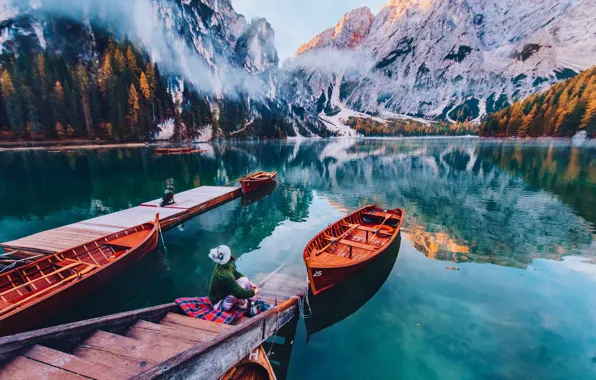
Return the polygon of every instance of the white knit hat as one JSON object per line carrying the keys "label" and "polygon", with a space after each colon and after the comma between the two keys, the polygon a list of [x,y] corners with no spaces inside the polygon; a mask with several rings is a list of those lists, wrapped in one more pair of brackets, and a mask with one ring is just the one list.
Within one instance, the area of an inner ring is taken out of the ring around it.
{"label": "white knit hat", "polygon": [[231,257],[231,251],[229,247],[225,245],[221,245],[220,247],[214,248],[210,250],[209,257],[216,263],[221,265],[225,265],[226,264],[230,261]]}

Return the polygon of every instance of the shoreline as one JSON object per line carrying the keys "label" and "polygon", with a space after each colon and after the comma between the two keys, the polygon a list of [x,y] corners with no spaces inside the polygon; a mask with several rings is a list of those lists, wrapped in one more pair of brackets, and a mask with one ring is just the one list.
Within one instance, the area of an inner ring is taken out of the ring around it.
{"label": "shoreline", "polygon": [[39,150],[56,151],[64,151],[80,149],[85,149],[89,150],[93,149],[112,148],[135,148],[144,147],[146,143],[107,143],[103,142],[99,143],[95,143],[90,141],[81,141],[73,142],[73,144],[66,144],[52,141],[48,142],[40,141],[36,142],[16,143],[10,144],[15,146],[10,146],[0,143],[0,152]]}

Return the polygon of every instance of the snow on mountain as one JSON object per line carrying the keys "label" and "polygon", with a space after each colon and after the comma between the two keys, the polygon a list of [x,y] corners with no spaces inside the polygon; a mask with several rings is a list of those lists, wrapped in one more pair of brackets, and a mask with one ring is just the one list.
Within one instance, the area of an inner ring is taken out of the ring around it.
{"label": "snow on mountain", "polygon": [[[283,64],[286,74],[286,94],[295,105],[316,114],[333,114],[346,107],[368,113],[388,112],[451,120],[477,119],[485,113],[499,109],[512,102],[525,97],[596,63],[596,8],[592,0],[393,0],[371,19],[367,7],[347,13],[334,28],[328,29],[300,48],[295,56]],[[341,65],[325,65],[320,62],[327,56],[340,57]],[[369,59],[373,63],[369,71],[363,72],[361,62]]]}

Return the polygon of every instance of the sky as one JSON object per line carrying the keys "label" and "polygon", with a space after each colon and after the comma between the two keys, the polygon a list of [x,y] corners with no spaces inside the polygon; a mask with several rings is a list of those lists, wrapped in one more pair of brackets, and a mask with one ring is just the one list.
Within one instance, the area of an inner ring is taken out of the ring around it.
{"label": "sky", "polygon": [[248,21],[257,17],[264,17],[269,21],[275,32],[275,45],[278,51],[281,64],[287,58],[293,55],[301,45],[309,41],[325,29],[335,26],[344,14],[351,10],[367,5],[375,15],[388,0],[232,0],[232,5],[237,12],[244,15]]}

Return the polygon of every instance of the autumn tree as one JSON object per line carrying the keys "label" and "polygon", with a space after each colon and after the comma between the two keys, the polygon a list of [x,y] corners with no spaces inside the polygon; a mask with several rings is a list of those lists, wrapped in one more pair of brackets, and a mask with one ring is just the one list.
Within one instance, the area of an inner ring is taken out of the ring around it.
{"label": "autumn tree", "polygon": [[24,130],[24,123],[20,101],[15,88],[10,73],[4,69],[0,75],[0,82],[2,89],[2,95],[5,101],[6,113],[14,134],[21,134]]}
{"label": "autumn tree", "polygon": [[134,85],[135,84],[131,84],[129,92],[128,105],[129,103],[129,114],[128,114],[131,126],[131,129],[136,129],[138,134],[139,107],[139,100],[138,93]]}
{"label": "autumn tree", "polygon": [[83,118],[86,128],[87,132],[87,136],[91,139],[95,137],[95,133],[93,124],[93,120],[91,114],[91,107],[89,93],[89,78],[85,67],[81,62],[77,67],[76,75],[78,79],[80,93],[81,99],[81,103],[83,114]]}

